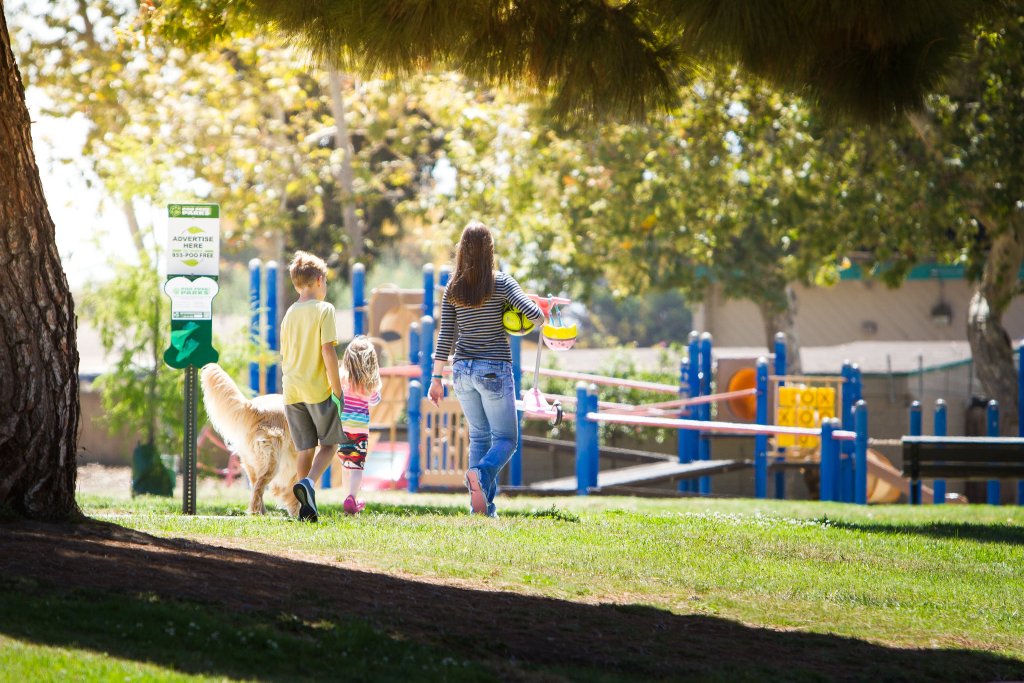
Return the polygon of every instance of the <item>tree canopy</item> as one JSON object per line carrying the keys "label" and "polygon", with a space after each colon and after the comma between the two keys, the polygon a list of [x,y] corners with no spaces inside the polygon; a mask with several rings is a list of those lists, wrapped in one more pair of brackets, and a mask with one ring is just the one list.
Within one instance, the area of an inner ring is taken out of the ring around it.
{"label": "tree canopy", "polygon": [[269,26],[310,49],[316,59],[330,64],[354,53],[372,69],[404,71],[442,62],[471,75],[528,87],[547,96],[554,112],[561,117],[611,116],[638,119],[654,109],[679,104],[679,89],[707,63],[736,62],[749,72],[808,95],[826,110],[878,121],[919,107],[948,70],[950,59],[968,49],[977,22],[1008,6],[1007,0],[907,0],[903,2],[839,2],[824,0],[750,2],[746,0],[518,0],[513,2],[404,0],[300,0],[284,3],[267,0],[169,0],[154,14],[162,32],[193,43],[223,34],[242,21]]}

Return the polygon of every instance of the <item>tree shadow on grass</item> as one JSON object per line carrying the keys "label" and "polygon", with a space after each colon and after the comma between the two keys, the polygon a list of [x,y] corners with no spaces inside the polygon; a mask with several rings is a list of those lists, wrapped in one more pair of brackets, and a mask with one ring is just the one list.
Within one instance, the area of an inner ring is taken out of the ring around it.
{"label": "tree shadow on grass", "polygon": [[578,603],[565,600],[439,584],[177,539],[163,539],[102,522],[62,525],[20,522],[0,524],[0,633],[23,642],[82,648],[132,661],[143,661],[192,673],[273,680],[578,680],[582,681],[681,680],[756,680],[985,681],[1024,677],[1024,662],[978,651],[901,649],[843,637],[750,627],[717,617],[676,614],[652,607]]}
{"label": "tree shadow on grass", "polygon": [[877,534],[898,535],[913,534],[945,539],[958,539],[1012,545],[1024,545],[1024,527],[1005,524],[985,524],[941,522],[906,524],[894,523],[864,524],[847,522],[828,519],[828,523],[832,528]]}

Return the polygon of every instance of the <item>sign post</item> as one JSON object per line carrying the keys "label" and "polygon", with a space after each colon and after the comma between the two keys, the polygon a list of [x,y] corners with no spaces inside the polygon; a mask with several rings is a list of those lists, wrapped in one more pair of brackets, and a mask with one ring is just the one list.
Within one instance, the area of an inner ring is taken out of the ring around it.
{"label": "sign post", "polygon": [[171,325],[170,346],[164,353],[165,364],[173,368],[185,370],[184,405],[183,489],[183,514],[196,513],[197,435],[197,369],[208,363],[218,361],[219,354],[212,344],[212,301],[218,291],[220,231],[219,204],[168,204],[168,246],[166,254],[167,278],[163,289],[171,300]]}

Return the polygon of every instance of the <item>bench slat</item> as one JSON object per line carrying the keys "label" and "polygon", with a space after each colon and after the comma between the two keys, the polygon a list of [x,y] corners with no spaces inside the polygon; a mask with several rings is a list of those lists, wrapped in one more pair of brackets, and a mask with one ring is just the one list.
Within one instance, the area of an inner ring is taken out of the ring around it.
{"label": "bench slat", "polygon": [[[1024,479],[1024,462],[1017,465],[998,463],[953,463],[942,463],[922,464],[917,470],[917,478],[956,479],[984,479],[1013,478]],[[911,468],[905,468],[902,475],[913,477]]]}
{"label": "bench slat", "polygon": [[1024,479],[1024,439],[1004,437],[906,437],[902,439],[904,465],[902,474],[916,481],[923,478],[946,479],[982,479],[1015,478]]}
{"label": "bench slat", "polygon": [[910,448],[904,450],[904,460],[916,460],[923,465],[932,462],[954,461],[969,462],[1003,462],[1007,463],[1024,462],[1024,450],[1015,449],[1011,450],[996,450],[972,448],[948,447],[920,449]]}
{"label": "bench slat", "polygon": [[972,445],[984,447],[995,446],[1016,446],[1024,448],[1024,437],[985,437],[941,436],[902,436],[901,440],[905,448],[909,444],[933,445],[947,444],[968,446]]}

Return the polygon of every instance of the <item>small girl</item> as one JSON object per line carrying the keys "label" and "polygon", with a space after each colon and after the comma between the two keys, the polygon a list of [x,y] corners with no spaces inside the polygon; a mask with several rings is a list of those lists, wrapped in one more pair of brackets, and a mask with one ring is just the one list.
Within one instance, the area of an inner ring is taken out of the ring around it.
{"label": "small girl", "polygon": [[367,441],[369,433],[369,407],[380,403],[381,382],[377,354],[367,336],[359,335],[349,344],[342,359],[340,376],[344,397],[341,419],[345,440],[339,447],[338,455],[347,471],[348,494],[343,503],[344,512],[354,516],[365,508],[365,502],[355,499],[361,484],[367,451]]}

